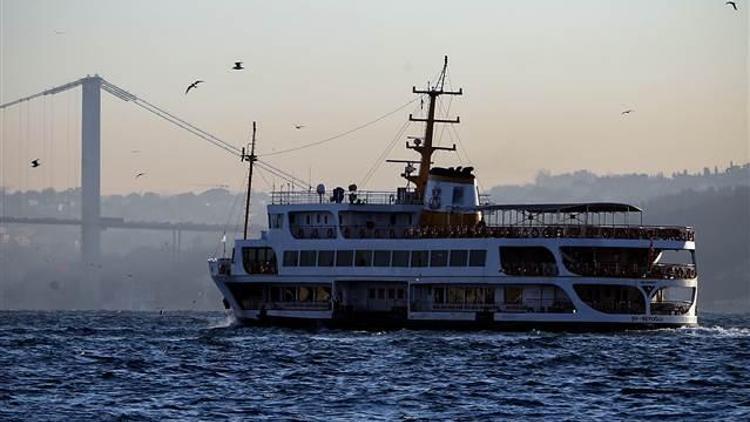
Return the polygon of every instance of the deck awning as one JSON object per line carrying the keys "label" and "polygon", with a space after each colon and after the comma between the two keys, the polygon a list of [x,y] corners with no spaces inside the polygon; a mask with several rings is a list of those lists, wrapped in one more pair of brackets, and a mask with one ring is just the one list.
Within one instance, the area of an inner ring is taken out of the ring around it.
{"label": "deck awning", "polygon": [[562,203],[540,204],[494,204],[479,206],[477,209],[481,211],[521,211],[533,213],[603,213],[626,212],[642,212],[642,209],[629,204],[608,202],[595,202],[593,203]]}

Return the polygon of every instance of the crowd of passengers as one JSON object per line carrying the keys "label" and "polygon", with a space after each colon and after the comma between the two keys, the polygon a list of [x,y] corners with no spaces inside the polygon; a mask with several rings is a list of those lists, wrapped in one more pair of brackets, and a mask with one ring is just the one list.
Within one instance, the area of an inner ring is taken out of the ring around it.
{"label": "crowd of passengers", "polygon": [[[666,228],[636,227],[567,226],[547,226],[535,227],[505,226],[501,227],[489,226],[481,222],[476,225],[421,226],[417,227],[399,228],[344,227],[342,231],[345,238],[462,238],[471,237],[520,238],[597,238],[690,241],[695,241],[695,231],[691,228],[672,227]],[[306,236],[301,230],[296,237],[319,237],[312,235]]]}

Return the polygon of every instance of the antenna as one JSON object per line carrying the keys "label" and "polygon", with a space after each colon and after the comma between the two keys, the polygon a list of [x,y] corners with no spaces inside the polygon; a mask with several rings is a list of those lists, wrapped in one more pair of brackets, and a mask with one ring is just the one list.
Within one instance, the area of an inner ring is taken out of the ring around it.
{"label": "antenna", "polygon": [[257,157],[254,152],[255,151],[256,137],[256,122],[253,120],[252,129],[252,134],[250,152],[248,156],[244,147],[242,148],[241,161],[243,162],[247,161],[249,166],[247,190],[246,197],[244,225],[244,239],[247,239],[248,230],[249,210],[254,163],[257,161]]}

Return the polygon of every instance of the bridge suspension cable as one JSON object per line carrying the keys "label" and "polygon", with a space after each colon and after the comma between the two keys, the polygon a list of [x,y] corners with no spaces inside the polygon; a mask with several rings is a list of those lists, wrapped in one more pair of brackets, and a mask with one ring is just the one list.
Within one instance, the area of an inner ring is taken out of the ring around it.
{"label": "bridge suspension cable", "polygon": [[[125,90],[98,76],[93,76],[101,81],[101,89],[117,98],[127,102],[131,102],[144,109],[196,136],[213,145],[222,149],[226,152],[238,157],[241,155],[241,149],[200,128],[153,104]],[[68,83],[25,97],[0,105],[0,110],[43,96],[58,94],[82,85],[87,77]]]}

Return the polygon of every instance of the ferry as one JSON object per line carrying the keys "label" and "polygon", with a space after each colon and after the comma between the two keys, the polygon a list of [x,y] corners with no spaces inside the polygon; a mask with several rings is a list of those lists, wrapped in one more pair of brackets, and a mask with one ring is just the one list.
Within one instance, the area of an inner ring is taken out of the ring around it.
{"label": "ferry", "polygon": [[[210,274],[238,322],[249,324],[370,329],[408,328],[591,331],[697,326],[697,275],[695,257],[695,233],[692,227],[644,225],[642,209],[634,205],[613,202],[567,203],[494,204],[480,194],[473,167],[432,167],[432,155],[439,150],[455,151],[455,147],[435,146],[435,124],[457,124],[459,120],[436,119],[436,103],[442,95],[462,95],[462,90],[450,91],[445,88],[447,57],[437,84],[412,91],[428,104],[423,117],[408,116],[410,120],[425,123],[424,135],[408,140],[405,146],[420,156],[413,161],[403,161],[405,185],[389,192],[359,190],[356,184],[327,190],[321,183],[316,190],[282,190],[272,192],[268,211],[268,227],[256,239],[247,239],[247,205],[244,237],[235,240],[231,255],[208,259]],[[253,164],[256,160],[254,136],[251,153],[241,155],[250,165],[247,200],[249,204]]]}

